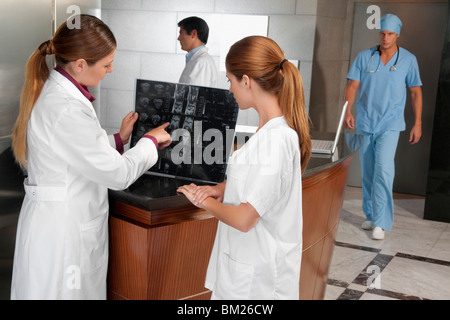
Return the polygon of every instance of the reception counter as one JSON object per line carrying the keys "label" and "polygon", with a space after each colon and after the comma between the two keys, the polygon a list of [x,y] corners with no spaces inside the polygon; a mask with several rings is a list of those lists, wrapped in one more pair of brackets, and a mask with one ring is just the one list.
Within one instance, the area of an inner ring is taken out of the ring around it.
{"label": "reception counter", "polygon": [[[205,211],[194,206],[182,195],[177,194],[176,190],[179,186],[190,183],[189,181],[145,174],[125,191],[110,191],[110,256],[108,278],[108,299],[150,300],[163,299],[189,299],[196,300],[209,299],[211,292],[204,287],[204,281],[217,227],[217,220]],[[334,156],[313,155],[303,176],[303,246],[300,285],[300,299],[323,299],[342,206],[347,178],[353,154],[360,147],[362,136],[345,133],[339,144],[337,152]],[[329,137],[329,135],[317,134],[313,138]]]}

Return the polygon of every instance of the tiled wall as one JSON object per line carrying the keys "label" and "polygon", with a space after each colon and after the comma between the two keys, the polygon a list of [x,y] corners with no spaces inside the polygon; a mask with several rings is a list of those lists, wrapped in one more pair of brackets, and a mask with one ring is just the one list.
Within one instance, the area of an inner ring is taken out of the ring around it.
{"label": "tiled wall", "polygon": [[[179,30],[177,24],[183,17],[196,15],[205,19],[211,27],[210,41],[207,45],[219,68],[219,44],[214,39],[214,18],[221,14],[267,15],[269,19],[268,35],[280,45],[288,59],[297,60],[304,80],[307,108],[309,104],[317,13],[317,0],[163,0],[102,0],[102,18],[110,27],[118,40],[118,47],[114,64],[114,72],[102,80],[99,114],[102,125],[110,132],[117,131],[124,116],[133,109],[135,79],[140,78],[172,82],[177,82],[185,64],[185,52],[181,50],[177,39]],[[239,124],[258,125],[257,115],[252,111],[241,114]],[[222,81],[219,86],[228,89],[226,81]]]}
{"label": "tiled wall", "polygon": [[349,68],[350,58],[351,38],[353,23],[353,0],[317,0],[317,16],[311,84],[311,94],[309,114],[312,122],[314,131],[335,132],[344,101],[344,92],[346,84],[346,76]]}

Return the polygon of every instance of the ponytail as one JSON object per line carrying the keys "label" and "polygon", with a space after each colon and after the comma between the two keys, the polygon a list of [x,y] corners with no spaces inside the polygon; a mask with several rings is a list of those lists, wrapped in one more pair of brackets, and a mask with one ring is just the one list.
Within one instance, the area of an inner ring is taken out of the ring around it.
{"label": "ponytail", "polygon": [[283,114],[289,126],[293,128],[297,133],[299,137],[301,156],[301,163],[302,173],[304,172],[311,156],[311,143],[309,121],[306,113],[304,91],[302,78],[297,68],[291,63],[288,61],[282,65],[282,72],[284,76],[284,80],[279,97],[279,103]]}
{"label": "ponytail", "polygon": [[50,40],[41,44],[37,50],[30,57],[26,67],[25,80],[20,99],[20,107],[19,114],[14,127],[12,137],[12,147],[16,161],[23,169],[26,169],[27,131],[28,122],[35,104],[43,88],[44,84],[48,77],[49,71],[46,60],[46,56],[52,54],[54,50]]}

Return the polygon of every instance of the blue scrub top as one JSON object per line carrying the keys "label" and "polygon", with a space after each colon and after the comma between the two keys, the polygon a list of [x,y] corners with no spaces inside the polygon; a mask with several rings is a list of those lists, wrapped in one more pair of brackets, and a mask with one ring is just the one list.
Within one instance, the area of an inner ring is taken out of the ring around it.
{"label": "blue scrub top", "polygon": [[[378,133],[389,130],[404,131],[406,127],[404,117],[404,112],[406,101],[406,87],[411,87],[422,86],[417,60],[415,56],[404,48],[400,47],[396,71],[390,71],[397,58],[397,52],[385,66],[383,64],[376,46],[359,53],[348,73],[347,78],[351,80],[355,80],[360,82],[359,89],[359,95],[357,106],[356,128],[360,131],[371,133]],[[376,71],[379,66],[378,71],[372,73],[368,71]]]}

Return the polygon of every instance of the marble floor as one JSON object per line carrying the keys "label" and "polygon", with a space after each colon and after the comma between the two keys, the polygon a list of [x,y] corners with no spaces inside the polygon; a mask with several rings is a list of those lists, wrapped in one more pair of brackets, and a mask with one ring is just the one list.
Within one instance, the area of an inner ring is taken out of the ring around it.
{"label": "marble floor", "polygon": [[394,201],[395,209],[393,230],[387,233],[384,240],[371,240],[371,231],[361,230],[361,224],[365,219],[361,208],[362,204],[361,188],[347,187],[346,193],[329,274],[329,278],[324,300],[446,300],[450,299],[450,224],[423,219],[425,199],[421,197],[399,194],[394,194]]}

